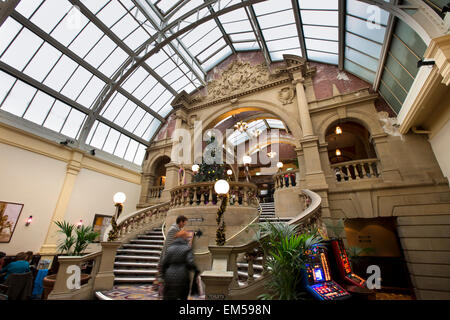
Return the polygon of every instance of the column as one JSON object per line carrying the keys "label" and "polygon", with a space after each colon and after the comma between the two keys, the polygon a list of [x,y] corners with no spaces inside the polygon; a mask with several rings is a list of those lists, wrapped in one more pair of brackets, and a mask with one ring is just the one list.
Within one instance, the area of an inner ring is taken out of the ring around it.
{"label": "column", "polygon": [[166,179],[164,189],[161,196],[161,202],[165,202],[170,200],[170,194],[169,190],[177,186],[178,186],[178,175],[179,165],[173,162],[171,162],[165,165],[166,169]]}
{"label": "column", "polygon": [[65,213],[68,205],[76,179],[78,174],[81,169],[81,163],[83,158],[83,154],[79,152],[74,151],[68,164],[65,179],[54,211],[51,220],[44,243],[40,249],[40,253],[43,257],[48,256],[53,256],[57,251],[57,246],[58,236],[57,231],[58,229],[54,222],[64,220]]}
{"label": "column", "polygon": [[303,137],[312,136],[314,135],[313,132],[312,122],[310,116],[308,104],[305,92],[304,85],[304,81],[303,76],[297,75],[292,82],[296,88],[297,98],[297,102],[300,120],[301,125],[303,133]]}
{"label": "column", "polygon": [[143,205],[149,202],[149,198],[150,194],[149,195],[149,190],[154,183],[155,175],[151,173],[144,173],[142,174],[141,183],[141,187],[140,204]]}

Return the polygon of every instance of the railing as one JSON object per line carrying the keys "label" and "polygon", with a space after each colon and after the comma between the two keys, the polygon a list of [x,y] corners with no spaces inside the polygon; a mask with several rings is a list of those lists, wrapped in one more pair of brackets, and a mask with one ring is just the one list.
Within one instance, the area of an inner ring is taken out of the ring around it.
{"label": "railing", "polygon": [[149,188],[147,198],[149,201],[153,199],[157,199],[161,198],[162,191],[164,190],[164,186],[154,186]]}
{"label": "railing", "polygon": [[275,189],[277,189],[293,187],[297,186],[299,181],[299,169],[293,169],[295,170],[290,170],[278,173],[273,176],[273,179],[275,183]]}
{"label": "railing", "polygon": [[337,182],[339,182],[364,179],[377,178],[380,176],[379,163],[378,159],[368,159],[352,161],[347,162],[343,162],[331,165],[331,167],[335,174]]}
{"label": "railing", "polygon": [[[164,220],[166,216],[170,206],[170,201],[163,203],[151,206],[137,211],[124,216],[120,216],[117,221],[118,231],[118,242],[125,238],[129,238],[131,236],[135,234],[140,230],[144,228],[149,228],[153,224],[161,224]],[[111,224],[105,231],[104,237],[103,241],[107,241],[109,232],[112,229]]]}
{"label": "railing", "polygon": [[[199,183],[193,183],[176,187],[170,190],[171,197],[170,206],[171,208],[175,207],[198,206],[211,206],[217,204],[217,195],[214,189],[214,182],[203,182]],[[229,201],[231,206],[258,206],[257,198],[257,186],[251,183],[233,182],[229,182],[230,186],[230,192],[229,190],[230,197]]]}
{"label": "railing", "polygon": [[[218,261],[217,266],[224,265],[219,263],[226,259],[227,263],[226,271],[231,271],[233,275],[230,286],[231,294],[235,293],[239,296],[238,292],[242,290],[247,290],[249,286],[264,279],[267,271],[265,264],[266,257],[258,241],[255,240],[240,246],[210,246],[209,248],[212,255],[213,266],[212,268],[214,273],[215,261]],[[302,194],[305,198],[305,202],[307,206],[300,214],[288,222],[288,224],[295,225],[300,225],[299,230],[306,229],[314,226],[318,227],[320,225],[321,213],[321,197],[317,194],[309,190],[302,190]],[[246,282],[239,282],[238,265],[236,264],[240,261],[246,261],[248,264],[247,278]],[[256,280],[254,276],[254,263],[258,257],[262,258],[263,271],[260,279]],[[249,290],[245,293],[249,295]]]}

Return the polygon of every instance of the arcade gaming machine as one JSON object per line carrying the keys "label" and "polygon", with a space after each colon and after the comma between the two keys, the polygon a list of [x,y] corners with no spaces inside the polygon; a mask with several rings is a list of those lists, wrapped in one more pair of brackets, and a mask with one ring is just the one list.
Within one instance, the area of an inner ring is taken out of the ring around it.
{"label": "arcade gaming machine", "polygon": [[308,257],[306,265],[306,274],[304,278],[304,283],[307,291],[315,298],[319,300],[342,300],[350,298],[351,296],[348,292],[331,279],[328,260],[325,248],[315,246],[308,254]]}
{"label": "arcade gaming machine", "polygon": [[357,275],[352,272],[352,268],[346,252],[344,244],[342,239],[334,239],[327,241],[327,244],[330,262],[334,279],[343,285],[350,285],[359,287],[366,288],[366,281]]}

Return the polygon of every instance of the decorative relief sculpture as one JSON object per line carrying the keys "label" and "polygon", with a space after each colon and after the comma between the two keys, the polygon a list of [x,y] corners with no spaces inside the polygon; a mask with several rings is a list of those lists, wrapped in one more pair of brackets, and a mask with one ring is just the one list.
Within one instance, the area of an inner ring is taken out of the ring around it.
{"label": "decorative relief sculpture", "polygon": [[293,102],[295,96],[295,92],[292,87],[285,87],[280,90],[278,94],[278,98],[279,100],[283,105],[290,104]]}
{"label": "decorative relief sculpture", "polygon": [[195,97],[195,101],[207,101],[214,100],[243,92],[260,87],[280,77],[280,73],[271,74],[264,64],[253,65],[248,62],[236,60],[237,61],[232,62],[228,68],[224,70],[221,77],[208,83],[207,90],[207,97]]}

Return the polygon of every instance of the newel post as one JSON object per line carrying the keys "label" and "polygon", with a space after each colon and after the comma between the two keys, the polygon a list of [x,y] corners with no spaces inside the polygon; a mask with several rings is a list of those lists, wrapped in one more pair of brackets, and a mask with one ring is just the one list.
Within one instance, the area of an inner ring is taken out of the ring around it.
{"label": "newel post", "polygon": [[205,296],[206,300],[223,300],[228,299],[229,293],[229,287],[233,280],[233,270],[230,264],[230,259],[232,251],[232,247],[220,246],[208,246],[212,256],[212,266],[211,270],[205,271],[201,274],[201,278],[205,285]]}
{"label": "newel post", "polygon": [[106,290],[110,290],[113,288],[114,280],[114,263],[117,249],[123,244],[119,241],[112,241],[108,242],[101,242],[102,250],[102,255],[99,270],[95,278],[94,287],[94,291]]}

